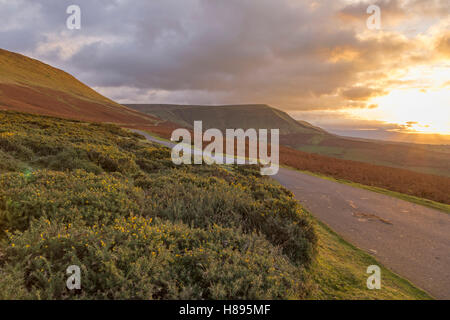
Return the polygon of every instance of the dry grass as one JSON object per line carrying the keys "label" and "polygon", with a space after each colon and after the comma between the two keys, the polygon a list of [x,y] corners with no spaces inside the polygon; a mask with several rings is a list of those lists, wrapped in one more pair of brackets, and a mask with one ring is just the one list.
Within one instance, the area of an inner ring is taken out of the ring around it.
{"label": "dry grass", "polygon": [[335,178],[354,182],[373,187],[377,187],[413,196],[427,199],[447,204],[450,204],[450,178],[446,177],[415,172],[403,169],[374,165],[355,161],[338,159],[299,151],[286,147],[280,147],[280,162],[285,165],[298,169],[326,175]]}

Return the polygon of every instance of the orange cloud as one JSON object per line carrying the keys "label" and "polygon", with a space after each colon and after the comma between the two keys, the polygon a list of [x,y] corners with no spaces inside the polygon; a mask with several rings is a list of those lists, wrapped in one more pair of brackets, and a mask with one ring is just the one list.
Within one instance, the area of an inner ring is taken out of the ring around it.
{"label": "orange cloud", "polygon": [[347,99],[349,100],[356,101],[366,101],[373,97],[385,95],[387,94],[387,92],[383,90],[378,88],[362,87],[352,87],[352,88],[344,90],[341,91],[341,95]]}
{"label": "orange cloud", "polygon": [[450,58],[450,32],[447,32],[447,33],[437,38],[437,39],[435,43],[435,49],[439,55],[443,56],[445,58]]}

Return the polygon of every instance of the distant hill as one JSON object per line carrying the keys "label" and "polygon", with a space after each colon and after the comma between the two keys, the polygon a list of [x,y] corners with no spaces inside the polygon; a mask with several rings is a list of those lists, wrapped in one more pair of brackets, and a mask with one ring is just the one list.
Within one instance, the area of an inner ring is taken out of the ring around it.
{"label": "distant hill", "polygon": [[[450,135],[445,134],[419,133],[406,133],[394,131],[382,130],[375,130],[371,129],[363,130],[358,129],[354,130],[350,129],[332,129],[328,128],[329,132],[342,136],[347,137],[355,137],[363,139],[372,139],[404,143],[425,144],[440,146],[441,145],[450,147]],[[442,149],[439,146],[438,149]]]}
{"label": "distant hill", "polygon": [[145,115],[120,105],[98,93],[69,74],[63,71],[34,59],[12,52],[0,49],[0,110],[13,110],[89,121],[110,122],[121,124],[129,124],[145,126],[154,124],[157,120],[153,116]]}
{"label": "distant hill", "polygon": [[280,128],[280,144],[305,152],[318,154],[340,159],[357,161],[386,166],[406,169],[419,172],[446,176],[450,176],[450,146],[442,146],[394,142],[337,136],[307,122],[293,119],[287,113],[267,105],[239,105],[217,106],[154,104],[127,104],[127,106],[136,110],[177,124],[182,127],[192,128],[194,120],[202,120],[204,129],[209,128],[217,128],[223,130],[229,128],[268,128]]}
{"label": "distant hill", "polygon": [[327,135],[328,133],[321,129],[303,121],[300,122],[295,120],[286,113],[280,110],[271,107],[267,105],[236,105],[214,106],[188,105],[158,104],[126,104],[126,106],[147,114],[182,125],[187,128],[192,128],[195,120],[202,120],[204,129],[213,128],[223,130],[231,128],[240,128],[244,129],[253,128],[258,129],[262,128],[267,129],[280,129],[280,134],[287,134],[300,133],[316,135]]}

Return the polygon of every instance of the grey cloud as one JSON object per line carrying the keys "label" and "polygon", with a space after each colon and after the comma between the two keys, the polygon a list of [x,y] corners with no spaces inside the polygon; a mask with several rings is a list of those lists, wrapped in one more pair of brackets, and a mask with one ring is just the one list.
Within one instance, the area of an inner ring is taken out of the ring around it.
{"label": "grey cloud", "polygon": [[39,35],[31,32],[28,30],[19,30],[15,29],[17,30],[0,31],[0,44],[7,44],[7,48],[12,51],[21,52],[28,50],[34,46],[39,40]]}

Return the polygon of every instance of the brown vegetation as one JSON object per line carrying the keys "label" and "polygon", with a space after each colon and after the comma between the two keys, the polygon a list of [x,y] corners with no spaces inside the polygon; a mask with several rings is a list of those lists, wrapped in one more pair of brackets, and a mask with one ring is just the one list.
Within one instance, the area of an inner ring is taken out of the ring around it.
{"label": "brown vegetation", "polygon": [[297,133],[293,134],[280,135],[280,144],[294,148],[305,146],[310,146],[312,151],[317,146],[316,154],[328,149],[333,152],[332,156],[341,158],[350,157],[354,160],[367,162],[377,164],[384,164],[397,167],[409,168],[436,169],[434,170],[448,176],[450,171],[449,156],[443,152],[437,152],[427,145],[415,144],[408,144],[392,143],[384,141],[373,141],[328,135],[320,137],[316,144],[312,143],[315,139],[314,135],[305,133]]}
{"label": "brown vegetation", "polygon": [[[382,188],[443,203],[450,204],[450,178],[442,176],[420,173],[403,169],[370,164],[357,161],[338,159],[321,155],[299,151],[285,146],[280,146],[280,164],[298,169],[321,174],[335,178],[358,183],[369,186]],[[164,128],[163,125],[150,130],[150,131],[169,140],[172,130],[175,126]]]}
{"label": "brown vegetation", "polygon": [[337,159],[330,157],[298,151],[284,146],[280,146],[280,163],[300,170],[304,170],[354,182],[370,186],[378,187],[443,203],[450,204],[450,178],[441,176],[420,173],[403,169],[374,165],[357,161]]}
{"label": "brown vegetation", "polygon": [[95,102],[60,91],[42,87],[24,86],[13,84],[0,84],[0,110],[10,110],[61,117],[85,121],[108,122],[125,125],[128,124],[134,124],[144,126],[152,126],[157,122],[156,118],[135,111],[118,105],[98,102]]}

